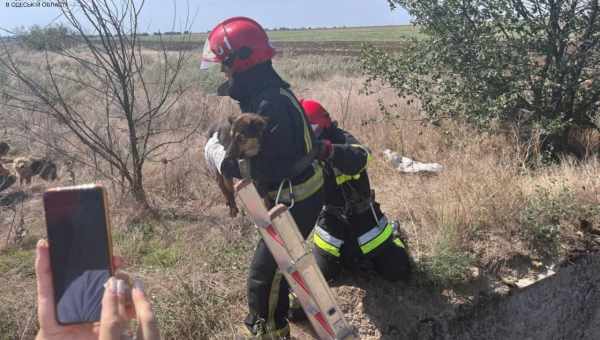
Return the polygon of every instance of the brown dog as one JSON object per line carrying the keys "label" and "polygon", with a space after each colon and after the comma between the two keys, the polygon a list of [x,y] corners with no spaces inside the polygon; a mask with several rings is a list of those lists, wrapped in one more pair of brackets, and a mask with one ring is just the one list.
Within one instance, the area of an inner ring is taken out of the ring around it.
{"label": "brown dog", "polygon": [[[267,125],[267,118],[258,115],[249,113],[243,114],[229,117],[227,121],[215,125],[209,129],[209,139],[216,131],[218,134],[218,138],[220,142],[224,147],[226,151],[225,159],[241,159],[254,157],[260,152],[260,144],[263,133]],[[234,194],[233,179],[224,177],[216,170],[216,180],[222,192],[226,199],[226,203],[229,207],[231,217],[235,217],[239,211],[236,204]]]}
{"label": "brown dog", "polygon": [[49,160],[26,157],[18,157],[13,160],[13,167],[19,181],[19,185],[23,185],[23,182],[30,185],[32,177],[38,175],[46,181],[54,181],[57,177],[57,167],[55,163]]}

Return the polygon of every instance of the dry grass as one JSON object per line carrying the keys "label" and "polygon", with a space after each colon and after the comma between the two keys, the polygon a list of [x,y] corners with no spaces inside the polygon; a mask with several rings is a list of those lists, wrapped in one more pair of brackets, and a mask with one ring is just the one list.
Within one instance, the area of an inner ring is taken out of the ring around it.
{"label": "dry grass", "polygon": [[[469,267],[478,266],[492,274],[504,272],[514,256],[541,257],[548,261],[557,261],[572,250],[586,245],[587,235],[581,228],[583,221],[598,227],[600,199],[600,164],[593,160],[579,164],[567,161],[557,166],[527,170],[522,167],[522,153],[511,136],[480,132],[457,122],[443,122],[439,128],[422,122],[416,104],[400,103],[393,111],[397,118],[388,119],[381,113],[378,99],[390,104],[396,100],[391,90],[382,87],[373,97],[359,94],[362,83],[355,64],[346,58],[305,56],[297,59],[277,59],[276,65],[294,87],[297,95],[320,100],[338,121],[372,149],[376,157],[370,168],[370,175],[379,200],[388,216],[400,220],[409,236],[409,246],[418,266],[420,280],[444,286],[468,280]],[[246,313],[245,277],[257,236],[248,221],[241,217],[231,220],[217,187],[204,168],[202,149],[205,137],[200,133],[187,143],[169,151],[180,156],[166,165],[157,161],[147,163],[145,181],[151,201],[162,217],[160,222],[136,215],[137,208],[109,182],[116,252],[126,257],[129,272],[144,279],[153,298],[164,335],[167,339],[229,338]],[[0,295],[0,339],[31,338],[35,332],[34,303],[34,278],[32,268],[34,240],[44,235],[44,222],[39,194],[48,184],[35,180],[34,186],[23,189],[33,197],[22,205],[24,224],[28,233],[23,243],[4,246],[4,236],[13,212],[0,207],[0,286],[5,287]],[[235,103],[223,98],[205,97],[203,88],[218,81],[217,75],[202,76],[191,63],[185,80],[197,84],[180,104],[188,119],[200,120],[205,128],[213,120],[238,111]],[[441,163],[445,170],[437,176],[403,175],[386,163],[381,153],[386,147],[420,161]],[[8,134],[16,152],[27,150],[30,144],[15,131],[16,127],[7,126]],[[79,168],[75,170],[78,183],[101,179],[89,168]],[[64,171],[58,185],[71,183]],[[210,106],[209,114],[201,114],[200,105]],[[0,110],[0,117],[12,114]]]}

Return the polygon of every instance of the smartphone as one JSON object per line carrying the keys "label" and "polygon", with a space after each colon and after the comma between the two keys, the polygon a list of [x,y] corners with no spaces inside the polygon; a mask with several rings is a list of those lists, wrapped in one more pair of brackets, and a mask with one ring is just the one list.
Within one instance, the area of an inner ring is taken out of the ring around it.
{"label": "smartphone", "polygon": [[111,230],[109,220],[106,191],[103,187],[95,184],[53,188],[46,191],[43,196],[53,282],[57,322],[62,325],[88,323],[100,320],[101,310],[101,302],[104,291],[104,285],[113,274]]}

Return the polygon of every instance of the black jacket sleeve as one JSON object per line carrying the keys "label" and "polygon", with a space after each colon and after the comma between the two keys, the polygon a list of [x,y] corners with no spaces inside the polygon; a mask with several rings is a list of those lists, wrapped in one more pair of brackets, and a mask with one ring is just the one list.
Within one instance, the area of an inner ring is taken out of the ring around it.
{"label": "black jacket sleeve", "polygon": [[369,157],[369,150],[364,146],[352,135],[348,132],[336,127],[334,127],[332,131],[328,136],[333,144],[334,151],[329,161],[333,167],[337,169],[344,174],[350,175],[354,175],[359,173],[366,168]]}
{"label": "black jacket sleeve", "polygon": [[260,104],[256,113],[268,119],[268,123],[261,140],[261,150],[259,154],[252,159],[253,178],[260,180],[273,181],[278,181],[288,176],[288,173],[297,157],[294,151],[294,132],[289,111],[284,107],[284,103],[279,100],[263,100]]}

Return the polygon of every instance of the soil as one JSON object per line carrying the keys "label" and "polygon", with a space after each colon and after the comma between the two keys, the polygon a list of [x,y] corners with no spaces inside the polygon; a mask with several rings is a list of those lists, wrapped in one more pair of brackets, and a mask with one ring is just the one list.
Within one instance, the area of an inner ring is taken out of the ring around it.
{"label": "soil", "polygon": [[[369,279],[365,276],[349,277],[334,288],[348,320],[356,328],[361,339],[422,339],[426,340],[475,339],[541,339],[600,339],[600,252],[578,256],[556,269],[556,273],[521,289],[507,286],[502,287],[479,280],[453,290],[441,290],[431,287],[424,287],[415,282],[404,284],[391,284],[378,279]],[[314,339],[308,324],[295,325],[291,329],[295,339]]]}

